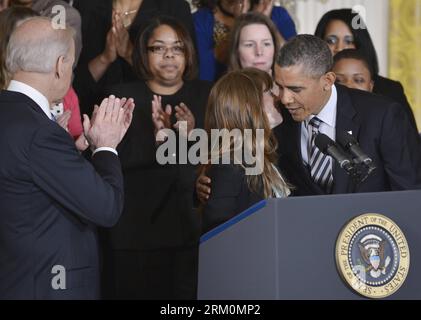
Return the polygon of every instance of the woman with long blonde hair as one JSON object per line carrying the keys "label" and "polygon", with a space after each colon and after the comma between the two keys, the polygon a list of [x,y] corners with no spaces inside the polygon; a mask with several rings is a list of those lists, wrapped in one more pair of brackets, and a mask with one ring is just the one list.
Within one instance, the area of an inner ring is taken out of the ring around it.
{"label": "woman with long blonde hair", "polygon": [[[208,200],[203,209],[203,230],[207,231],[233,217],[260,200],[273,197],[285,197],[289,195],[289,187],[276,167],[277,157],[276,151],[277,142],[272,133],[263,105],[269,100],[273,83],[272,78],[265,72],[255,69],[246,68],[228,73],[219,80],[212,89],[208,102],[205,119],[205,127],[209,136],[215,133],[214,129],[222,130],[222,139],[230,143],[214,143],[210,145],[210,158],[209,163],[201,167],[201,173],[206,175],[212,179],[212,191]],[[227,154],[230,156],[228,164],[222,164],[224,158]],[[254,159],[253,164],[245,160],[247,152],[250,159]],[[240,137],[231,133],[236,130],[242,133]],[[256,170],[246,170],[252,168]]]}

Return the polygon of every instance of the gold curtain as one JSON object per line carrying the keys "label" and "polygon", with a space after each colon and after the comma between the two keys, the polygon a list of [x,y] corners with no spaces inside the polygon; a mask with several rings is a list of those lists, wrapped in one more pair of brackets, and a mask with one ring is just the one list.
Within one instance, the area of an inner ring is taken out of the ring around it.
{"label": "gold curtain", "polygon": [[389,49],[389,75],[391,79],[399,80],[405,88],[405,92],[412,107],[417,121],[418,128],[421,130],[421,0],[390,0],[390,26]]}

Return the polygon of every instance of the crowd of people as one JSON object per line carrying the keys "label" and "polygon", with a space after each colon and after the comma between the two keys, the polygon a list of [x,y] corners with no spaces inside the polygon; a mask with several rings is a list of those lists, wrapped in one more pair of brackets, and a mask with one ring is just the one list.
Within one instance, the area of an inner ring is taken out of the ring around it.
{"label": "crowd of people", "polygon": [[[376,52],[367,28],[352,29],[352,20],[359,15],[350,9],[332,10],[322,17],[313,35],[297,35],[293,20],[285,8],[274,6],[274,0],[220,0],[194,1],[199,10],[193,13],[185,0],[8,0],[0,3],[0,149],[0,299],[196,299],[199,238],[204,233],[221,224],[263,199],[300,196],[421,189],[421,158],[420,139],[413,113],[400,82],[380,76]],[[181,141],[167,154],[175,160],[168,164],[158,163],[157,151],[168,138],[162,132],[169,129],[181,138],[189,139],[195,129],[204,129],[210,136],[213,129],[251,131],[249,150],[254,155],[262,147],[261,172],[247,176],[246,169],[252,165],[244,158],[236,158],[237,139],[216,145],[205,145],[209,155],[204,163],[183,162]],[[338,132],[352,133],[378,169],[362,183],[355,183],[330,156],[325,155],[315,144],[315,135],[322,133],[335,140]],[[55,28],[53,22],[57,4],[66,11],[66,29]],[[52,287],[55,266],[62,266],[66,272],[66,282]],[[232,156],[228,163],[210,160],[223,160],[227,154]]]}

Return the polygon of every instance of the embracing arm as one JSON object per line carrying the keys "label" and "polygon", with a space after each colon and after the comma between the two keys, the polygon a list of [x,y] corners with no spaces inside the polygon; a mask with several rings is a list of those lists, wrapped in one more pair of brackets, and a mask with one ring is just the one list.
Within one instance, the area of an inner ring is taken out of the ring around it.
{"label": "embracing arm", "polygon": [[203,222],[203,231],[206,232],[219,225],[225,222],[240,212],[238,212],[238,198],[244,183],[244,173],[241,168],[231,165],[212,165],[212,166],[209,172],[209,176],[212,180],[212,184],[211,186],[212,190],[208,200],[204,207],[202,220]]}

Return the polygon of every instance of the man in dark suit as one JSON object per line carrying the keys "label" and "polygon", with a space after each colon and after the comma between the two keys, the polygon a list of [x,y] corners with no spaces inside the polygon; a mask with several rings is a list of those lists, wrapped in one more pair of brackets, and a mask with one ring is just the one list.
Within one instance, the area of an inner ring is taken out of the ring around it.
{"label": "man in dark suit", "polygon": [[36,17],[27,21],[18,27],[11,36],[8,49],[7,66],[12,75],[12,80],[7,90],[0,92],[0,253],[0,299],[99,299],[99,261],[95,225],[112,226],[117,222],[123,207],[123,181],[120,163],[115,150],[130,125],[134,105],[132,100],[118,99],[112,96],[104,101],[96,110],[92,120],[84,115],[84,131],[93,151],[92,164],[88,163],[78,152],[70,135],[55,122],[49,108],[52,103],[63,98],[71,82],[75,48],[71,29],[54,30],[49,19]]}
{"label": "man in dark suit", "polygon": [[[280,99],[288,112],[284,112],[284,123],[274,129],[279,142],[279,167],[295,187],[295,195],[337,194],[341,193],[370,192],[417,189],[421,188],[421,164],[419,139],[417,133],[398,104],[386,98],[358,90],[349,89],[335,84],[335,74],[331,72],[332,56],[326,43],[316,37],[308,35],[300,35],[289,42],[282,48],[277,59],[276,81],[280,88]],[[362,184],[355,185],[343,169],[329,157],[323,157],[312,141],[312,134],[324,133],[334,140],[338,131],[350,132],[359,142],[361,147],[373,161],[377,169]]]}
{"label": "man in dark suit", "polygon": [[[421,189],[421,161],[419,136],[403,110],[396,102],[380,96],[362,91],[350,89],[335,84],[336,75],[331,71],[333,59],[327,44],[319,38],[309,35],[300,35],[289,41],[280,51],[275,70],[275,79],[280,89],[280,98],[283,105],[283,123],[273,129],[278,141],[279,169],[294,187],[293,194],[297,196],[350,193]],[[357,140],[362,148],[373,161],[377,169],[363,183],[356,185],[346,173],[331,157],[324,157],[311,141],[316,131],[327,135],[335,141],[337,132],[344,131],[351,133]],[[209,198],[212,183],[208,177],[202,176],[197,179],[196,187],[197,195],[202,202]]]}

